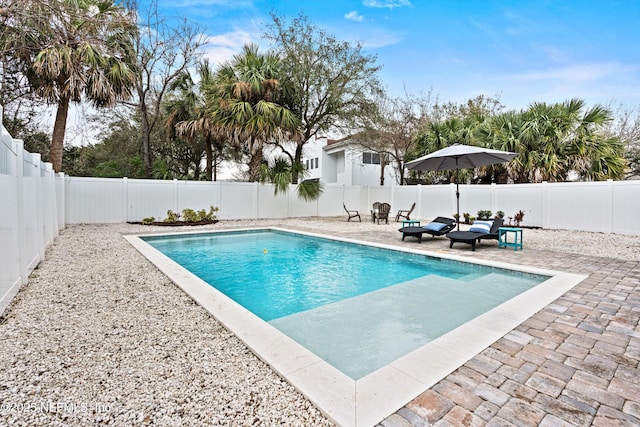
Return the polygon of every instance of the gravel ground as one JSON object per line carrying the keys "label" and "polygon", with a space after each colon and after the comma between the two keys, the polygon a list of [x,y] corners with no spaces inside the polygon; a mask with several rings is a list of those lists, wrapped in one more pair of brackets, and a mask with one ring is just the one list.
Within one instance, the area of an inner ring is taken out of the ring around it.
{"label": "gravel ground", "polygon": [[[175,286],[122,238],[122,234],[176,230],[165,228],[118,224],[114,225],[77,225],[67,227],[47,250],[45,261],[40,264],[0,320],[0,425],[23,426],[46,425],[237,425],[332,425],[329,421],[299,393],[250,352],[241,342]],[[525,250],[539,249],[634,260],[640,259],[640,236],[526,229]],[[257,221],[226,221],[197,230],[260,225],[284,226],[351,237],[368,233],[378,241],[399,242],[398,224],[381,225],[347,222],[343,218]],[[437,245],[448,249],[446,240]]]}

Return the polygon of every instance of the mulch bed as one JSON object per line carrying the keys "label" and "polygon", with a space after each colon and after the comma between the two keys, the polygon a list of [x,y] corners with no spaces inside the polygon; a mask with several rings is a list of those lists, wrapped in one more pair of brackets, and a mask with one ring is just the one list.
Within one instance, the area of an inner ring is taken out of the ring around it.
{"label": "mulch bed", "polygon": [[148,223],[128,221],[127,223],[132,224],[140,225],[161,226],[175,227],[178,226],[194,226],[212,224],[219,222],[219,220],[212,220],[208,221],[199,221],[189,222],[185,221],[165,222],[152,222]]}

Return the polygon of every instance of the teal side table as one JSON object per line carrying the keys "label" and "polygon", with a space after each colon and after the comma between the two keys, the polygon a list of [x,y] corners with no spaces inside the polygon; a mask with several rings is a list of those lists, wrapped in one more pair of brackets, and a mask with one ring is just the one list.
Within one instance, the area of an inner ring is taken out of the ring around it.
{"label": "teal side table", "polygon": [[[498,247],[513,247],[515,252],[517,249],[523,250],[523,234],[522,236],[523,228],[500,227],[498,237]],[[510,234],[514,235],[511,241],[508,238]]]}
{"label": "teal side table", "polygon": [[403,220],[402,222],[402,226],[405,227],[416,226],[420,226],[420,220]]}

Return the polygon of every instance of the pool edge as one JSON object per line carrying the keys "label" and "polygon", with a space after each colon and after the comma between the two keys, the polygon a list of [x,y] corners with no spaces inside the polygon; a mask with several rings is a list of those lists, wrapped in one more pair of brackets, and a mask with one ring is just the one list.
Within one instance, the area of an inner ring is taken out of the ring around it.
{"label": "pool edge", "polygon": [[[243,342],[259,358],[270,366],[291,385],[307,397],[320,411],[337,424],[347,426],[364,426],[376,424],[408,403],[534,314],[584,280],[587,276],[511,264],[473,259],[455,255],[438,253],[277,227],[243,227],[233,229],[124,235],[126,239],[179,287]],[[358,380],[351,379],[267,323],[263,321],[149,245],[141,238],[156,235],[205,234],[248,230],[275,230],[371,246],[463,262],[551,276],[547,281],[505,302],[437,339]]]}

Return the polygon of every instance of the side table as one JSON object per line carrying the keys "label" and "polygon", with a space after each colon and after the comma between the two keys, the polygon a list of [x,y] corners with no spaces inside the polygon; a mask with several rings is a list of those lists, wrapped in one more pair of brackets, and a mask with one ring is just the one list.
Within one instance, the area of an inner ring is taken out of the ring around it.
{"label": "side table", "polygon": [[[521,228],[504,227],[500,227],[498,237],[498,247],[513,247],[515,252],[518,249],[523,250],[523,239],[522,235],[523,229]],[[513,240],[509,242],[509,236],[511,233],[513,236]]]}

